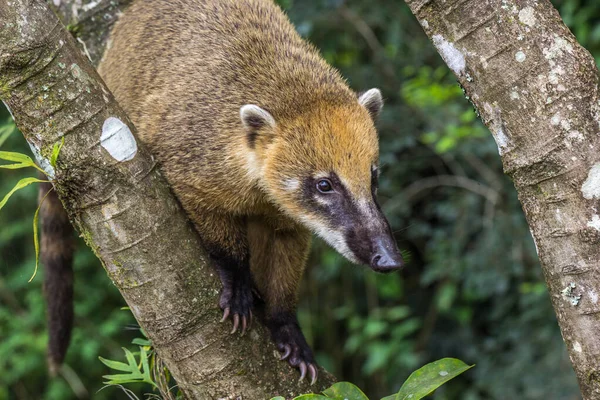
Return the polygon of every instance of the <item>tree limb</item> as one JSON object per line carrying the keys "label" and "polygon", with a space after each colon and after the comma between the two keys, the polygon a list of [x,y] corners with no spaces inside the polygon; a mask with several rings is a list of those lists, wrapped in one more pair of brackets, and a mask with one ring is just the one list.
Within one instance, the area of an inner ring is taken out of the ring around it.
{"label": "tree limb", "polygon": [[558,321],[585,400],[600,399],[600,276],[598,272],[600,265],[600,217],[598,213],[600,194],[600,110],[598,94],[598,72],[593,58],[576,40],[548,0],[475,0],[457,1],[407,0],[408,4],[448,65],[457,76],[467,96],[479,111],[483,121],[490,129],[498,145],[505,172],[512,177],[531,229]]}

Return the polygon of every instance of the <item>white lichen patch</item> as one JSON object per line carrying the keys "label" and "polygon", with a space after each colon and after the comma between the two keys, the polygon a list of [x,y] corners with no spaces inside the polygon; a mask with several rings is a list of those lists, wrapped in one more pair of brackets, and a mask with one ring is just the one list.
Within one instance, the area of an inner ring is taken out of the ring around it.
{"label": "white lichen patch", "polygon": [[598,231],[600,231],[600,216],[596,214],[594,214],[591,220],[587,222],[587,226],[595,229]]}
{"label": "white lichen patch", "polygon": [[109,117],[103,124],[100,142],[102,147],[107,150],[110,155],[115,159],[120,162],[128,161],[133,159],[137,153],[137,144],[135,138],[128,126],[119,119],[114,117]]}
{"label": "white lichen patch", "polygon": [[492,131],[492,133],[497,144],[500,156],[501,155],[502,155],[509,144],[509,140],[502,127],[500,127],[497,129]]}
{"label": "white lichen patch", "polygon": [[577,352],[581,353],[582,351],[582,347],[580,343],[576,341],[573,344],[573,349]]}
{"label": "white lichen patch", "polygon": [[38,164],[44,171],[47,176],[51,180],[55,178],[55,171],[51,164],[49,160],[48,160],[42,156],[39,148],[34,143],[28,142],[30,148]]}
{"label": "white lichen patch", "polygon": [[575,130],[568,132],[568,138],[572,140],[577,140],[575,141],[580,142],[584,140],[584,135],[580,132],[576,130]]}
{"label": "white lichen patch", "polygon": [[563,221],[562,215],[560,209],[557,208],[555,211],[555,214],[557,222],[562,223]]}
{"label": "white lichen patch", "polygon": [[576,283],[572,282],[564,288],[561,292],[562,297],[566,300],[569,301],[572,306],[577,306],[579,303],[581,299],[581,294],[577,294],[575,293]]}
{"label": "white lichen patch", "polygon": [[590,170],[587,178],[583,184],[581,190],[584,198],[590,200],[595,198],[600,199],[600,163],[596,163]]}
{"label": "white lichen patch", "polygon": [[515,60],[520,63],[524,62],[526,59],[526,54],[522,51],[518,51],[515,55]]}
{"label": "white lichen patch", "polygon": [[499,107],[493,106],[486,102],[483,107],[483,111],[489,116],[491,117],[490,130],[495,140],[498,147],[499,154],[503,155],[510,145],[510,140],[504,129],[504,124],[501,118],[500,111]]}
{"label": "white lichen patch", "polygon": [[455,74],[459,75],[464,71],[466,67],[466,63],[464,55],[454,46],[454,44],[447,41],[440,34],[432,36],[433,43],[442,57],[446,63]]}
{"label": "white lichen patch", "polygon": [[530,27],[534,27],[537,21],[535,16],[535,12],[533,8],[529,6],[528,6],[519,11],[518,17],[520,22]]}
{"label": "white lichen patch", "polygon": [[512,91],[510,94],[511,101],[512,100],[516,100],[520,99],[520,96],[518,92],[516,91]]}
{"label": "white lichen patch", "polygon": [[543,53],[546,59],[551,60],[563,55],[565,52],[572,53],[573,47],[567,40],[555,34],[552,44],[547,48],[543,49]]}
{"label": "white lichen patch", "polygon": [[427,20],[421,20],[420,22],[423,28],[425,29],[429,29],[429,24]]}
{"label": "white lichen patch", "polygon": [[557,126],[555,125],[559,125],[561,120],[561,116],[560,113],[557,113],[553,115],[551,119],[551,124]]}
{"label": "white lichen patch", "polygon": [[588,293],[590,300],[593,304],[597,304],[599,299],[598,294],[594,291],[596,290],[591,289]]}

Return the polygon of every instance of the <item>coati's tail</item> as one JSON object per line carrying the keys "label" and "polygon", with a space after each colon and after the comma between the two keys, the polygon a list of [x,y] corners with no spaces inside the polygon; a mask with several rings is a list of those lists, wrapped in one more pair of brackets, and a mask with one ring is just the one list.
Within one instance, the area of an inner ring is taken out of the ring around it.
{"label": "coati's tail", "polygon": [[73,277],[72,262],[74,247],[73,229],[61,202],[50,183],[41,183],[39,194],[39,202],[46,196],[40,210],[41,226],[41,246],[40,259],[45,268],[44,293],[47,304],[47,319],[49,339],[48,348],[48,367],[51,374],[56,375],[64,359],[70,340],[73,321]]}

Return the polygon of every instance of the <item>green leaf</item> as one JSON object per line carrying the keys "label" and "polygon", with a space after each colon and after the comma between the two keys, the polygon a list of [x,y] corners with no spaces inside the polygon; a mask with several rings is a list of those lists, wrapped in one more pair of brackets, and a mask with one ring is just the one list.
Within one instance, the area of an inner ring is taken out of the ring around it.
{"label": "green leaf", "polygon": [[331,400],[331,398],[329,397],[317,394],[306,394],[298,397],[294,398],[294,400]]}
{"label": "green leaf", "polygon": [[140,346],[140,363],[138,365],[132,352],[125,348],[123,348],[127,360],[127,364],[120,362],[109,360],[99,357],[100,361],[110,368],[124,372],[129,372],[126,374],[121,374],[105,375],[102,377],[108,380],[104,383],[108,385],[120,385],[130,383],[138,383],[142,382],[150,384],[155,387],[157,386],[150,374],[151,372],[148,363],[148,353]]}
{"label": "green leaf", "polygon": [[38,183],[49,182],[47,181],[31,177],[29,178],[24,178],[19,181],[4,198],[0,202],[0,210],[2,209],[7,202],[10,197],[17,191],[33,183]]}
{"label": "green leaf", "polygon": [[340,382],[336,383],[329,388],[322,392],[330,398],[340,399],[351,400],[368,400],[368,397],[356,386],[348,382]]}
{"label": "green leaf", "polygon": [[34,238],[35,260],[35,266],[34,271],[31,277],[28,282],[29,283],[34,279],[37,273],[39,264],[39,257],[40,253],[39,246],[39,238],[38,227],[39,213],[42,205],[51,191],[53,190],[53,186],[44,196],[39,203],[38,207],[35,212],[33,220],[33,234]]}
{"label": "green leaf", "polygon": [[22,163],[31,164],[29,165],[34,165],[33,161],[30,157],[26,155],[21,153],[4,151],[0,151],[0,159],[8,161],[12,161]]}
{"label": "green leaf", "polygon": [[426,365],[411,374],[402,386],[400,390],[396,395],[387,397],[381,400],[418,400],[432,393],[443,384],[461,374],[474,366],[474,365],[469,366],[460,360],[452,358],[445,358]]}
{"label": "green leaf", "polygon": [[138,345],[141,346],[151,346],[152,344],[150,340],[142,338],[134,338],[132,342],[132,344]]}
{"label": "green leaf", "polygon": [[124,363],[112,360],[109,360],[102,357],[99,357],[100,361],[107,366],[112,369],[119,371],[129,372],[131,370],[130,369],[129,365]]}
{"label": "green leaf", "polygon": [[32,159],[27,155],[15,152],[0,151],[0,160],[16,162],[16,164],[12,164],[0,166],[1,168],[12,169],[31,167],[38,169],[40,172],[44,173],[44,171],[36,165]]}
{"label": "green leaf", "polygon": [[24,163],[20,163],[16,164],[12,164],[0,165],[0,168],[5,169],[17,169],[31,167],[31,165],[23,164]]}
{"label": "green leaf", "polygon": [[278,397],[275,397],[269,400],[285,400],[285,398],[281,396],[276,396]]}
{"label": "green leaf", "polygon": [[62,137],[60,143],[56,143],[54,144],[51,156],[50,163],[52,167],[56,167],[56,163],[60,152],[64,144],[64,137]]}

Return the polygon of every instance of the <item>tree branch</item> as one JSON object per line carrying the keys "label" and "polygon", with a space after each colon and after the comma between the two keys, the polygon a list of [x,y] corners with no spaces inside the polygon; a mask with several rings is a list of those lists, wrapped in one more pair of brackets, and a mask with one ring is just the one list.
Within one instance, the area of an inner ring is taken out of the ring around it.
{"label": "tree branch", "polygon": [[[277,361],[277,353],[265,330],[257,323],[245,338],[228,334],[228,327],[220,324],[217,303],[220,284],[192,228],[149,153],[135,137],[135,129],[75,42],[42,0],[0,0],[0,98],[6,103],[41,165],[52,179],[72,222],[103,264],[111,280],[118,287],[140,325],[146,332],[188,399],[238,398],[267,399],[275,395],[291,396],[327,387],[333,378],[322,372],[319,387],[309,388],[307,383],[297,384],[298,374],[285,363]],[[49,163],[52,146],[62,138],[66,139],[55,169]],[[102,44],[87,44],[92,59],[98,60]],[[66,10],[81,6],[79,1],[55,2]]]}
{"label": "tree branch", "polygon": [[598,212],[600,193],[599,133],[598,72],[593,58],[575,39],[548,0],[473,0],[448,2],[425,0],[406,0],[410,7],[448,65],[454,72],[496,140],[506,173],[512,177],[534,238],[557,318],[585,400],[600,398],[600,305],[600,276],[597,272],[600,266],[600,219]]}

